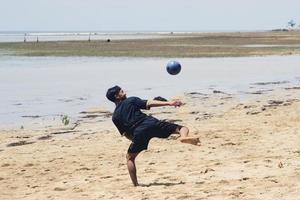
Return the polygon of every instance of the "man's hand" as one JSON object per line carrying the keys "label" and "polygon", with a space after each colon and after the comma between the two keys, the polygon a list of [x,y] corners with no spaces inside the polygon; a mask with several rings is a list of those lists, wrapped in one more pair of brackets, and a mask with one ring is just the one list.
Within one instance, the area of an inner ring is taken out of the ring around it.
{"label": "man's hand", "polygon": [[178,100],[173,100],[175,101],[170,101],[170,104],[169,105],[171,106],[179,107],[184,104],[182,102]]}

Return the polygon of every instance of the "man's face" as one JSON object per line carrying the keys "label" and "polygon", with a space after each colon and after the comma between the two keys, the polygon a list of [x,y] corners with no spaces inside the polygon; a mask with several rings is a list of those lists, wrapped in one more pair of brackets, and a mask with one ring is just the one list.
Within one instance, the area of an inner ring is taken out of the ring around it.
{"label": "man's face", "polygon": [[116,99],[119,100],[123,100],[127,98],[126,95],[126,93],[122,90],[124,89],[121,89],[116,96]]}

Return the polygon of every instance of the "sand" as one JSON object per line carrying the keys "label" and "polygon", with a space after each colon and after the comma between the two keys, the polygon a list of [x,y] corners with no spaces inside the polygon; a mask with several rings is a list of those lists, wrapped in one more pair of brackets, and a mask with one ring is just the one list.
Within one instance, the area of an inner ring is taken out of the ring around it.
{"label": "sand", "polygon": [[196,146],[179,143],[174,135],[168,139],[154,139],[150,141],[149,149],[138,156],[136,162],[140,187],[133,187],[127,171],[125,155],[130,142],[124,137],[120,136],[110,119],[110,113],[100,108],[95,108],[82,114],[85,118],[67,126],[45,122],[44,127],[39,128],[7,129],[2,128],[0,132],[0,199],[144,199],[189,199],[193,200],[208,199],[282,199],[293,200],[300,199],[300,94],[299,87],[289,88],[279,88],[269,91],[255,93],[249,99],[239,99],[232,95],[219,92],[205,95],[195,92],[176,97],[186,103],[183,107],[177,108],[170,107],[154,108],[148,112],[160,119],[168,119],[180,124],[188,126],[191,132],[200,137],[201,146]]}

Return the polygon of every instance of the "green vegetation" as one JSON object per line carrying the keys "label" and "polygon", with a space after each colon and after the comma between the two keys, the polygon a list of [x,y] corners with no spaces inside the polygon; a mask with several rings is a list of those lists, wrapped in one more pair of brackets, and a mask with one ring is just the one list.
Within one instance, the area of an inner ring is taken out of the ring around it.
{"label": "green vegetation", "polygon": [[0,50],[1,54],[29,56],[115,56],[138,57],[227,57],[250,56],[275,55],[283,55],[300,54],[300,31],[271,31],[269,32],[256,32],[242,33],[238,32],[232,33],[202,33],[180,34],[170,34],[169,37],[156,39],[115,40],[108,42],[106,40],[90,41],[70,41],[48,42],[36,42],[0,43]]}
{"label": "green vegetation", "polygon": [[66,115],[65,115],[61,116],[61,118],[62,122],[65,126],[69,124],[70,120],[70,118]]}

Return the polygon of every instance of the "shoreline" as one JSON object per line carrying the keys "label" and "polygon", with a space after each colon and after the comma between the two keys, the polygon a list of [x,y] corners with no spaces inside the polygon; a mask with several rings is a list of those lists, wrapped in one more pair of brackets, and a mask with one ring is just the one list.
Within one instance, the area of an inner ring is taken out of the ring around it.
{"label": "shoreline", "polygon": [[107,38],[102,40],[95,40],[86,38],[86,41],[42,41],[40,37],[39,42],[16,42],[0,43],[0,51],[6,52],[6,55],[25,56],[56,56],[60,57],[71,56],[84,56],[133,57],[209,57],[235,57],[254,56],[277,55],[300,55],[300,31],[293,31],[283,32],[269,31],[267,32],[241,32],[209,33],[187,33],[181,34],[177,33],[169,34],[163,34],[161,38],[128,39],[124,40]]}
{"label": "shoreline", "polygon": [[[93,119],[105,116],[104,118],[111,115],[112,109],[110,109],[111,103],[107,102],[109,106],[101,104],[100,105],[88,106],[83,110],[78,110],[78,112],[74,112],[71,114],[64,113],[48,114],[44,111],[44,115],[36,114],[27,114],[20,116],[19,120],[14,122],[10,121],[7,125],[0,125],[0,130],[10,131],[29,130],[39,130],[44,129],[47,127],[53,127],[57,126],[63,129],[68,129],[76,124],[85,120],[85,118],[89,119],[89,118]],[[190,96],[192,99],[194,94],[196,99],[202,96],[206,99],[211,99],[218,96],[223,95],[225,99],[234,99],[235,101],[244,102],[251,101],[255,99],[263,97],[269,93],[275,93],[280,94],[280,91],[295,91],[297,95],[297,93],[300,89],[300,85],[296,82],[292,84],[288,81],[281,81],[277,81],[267,82],[256,82],[249,84],[249,89],[246,91],[241,91],[233,93],[226,90],[221,90],[214,87],[210,87],[205,89],[201,91],[194,90],[186,91],[182,93],[172,97],[167,97],[171,99],[181,98],[185,96]],[[70,126],[64,126],[62,120],[65,115],[70,121]],[[67,99],[66,102],[70,101],[71,102],[78,98],[73,99]],[[300,76],[296,80],[300,81]],[[47,126],[43,127],[45,123]]]}
{"label": "shoreline", "polygon": [[[60,120],[60,116],[66,115],[74,119],[79,117],[78,113],[92,106],[99,105],[103,108],[111,110],[113,106],[105,97],[106,88],[115,83],[113,79],[121,79],[123,74],[128,74],[127,70],[134,71],[139,74],[141,82],[137,87],[134,74],[119,84],[127,88],[128,95],[138,95],[142,98],[153,98],[159,95],[168,98],[191,92],[200,92],[207,95],[212,94],[214,90],[232,94],[237,97],[247,99],[251,92],[262,89],[294,87],[299,85],[299,72],[298,64],[299,56],[290,56],[286,57],[272,56],[274,57],[242,58],[211,58],[201,59],[195,58],[179,59],[184,69],[179,76],[170,76],[165,70],[165,65],[169,59],[129,58],[95,58],[80,58],[76,59],[70,58],[63,58],[59,59],[42,57],[36,58],[25,57],[15,58],[11,57],[4,61],[0,68],[2,70],[0,79],[4,81],[3,87],[7,88],[1,103],[3,107],[0,117],[0,121],[8,127],[23,127],[27,128],[28,124],[39,124],[50,119]],[[60,90],[53,88],[52,82],[59,82]],[[157,79],[159,83],[153,82],[151,77],[161,74]],[[16,86],[24,87],[24,92],[20,92]],[[251,85],[262,81],[265,85]],[[96,86],[106,82],[108,86]],[[16,82],[10,77],[19,77]],[[81,81],[74,81],[74,77]],[[233,81],[231,76],[236,77]],[[37,81],[42,84],[36,85]],[[33,87],[34,91],[30,92]]]}

